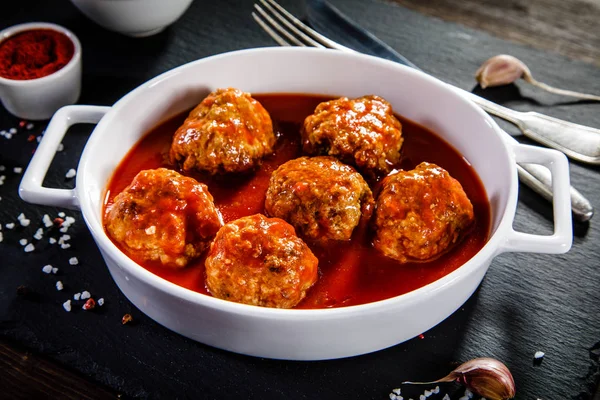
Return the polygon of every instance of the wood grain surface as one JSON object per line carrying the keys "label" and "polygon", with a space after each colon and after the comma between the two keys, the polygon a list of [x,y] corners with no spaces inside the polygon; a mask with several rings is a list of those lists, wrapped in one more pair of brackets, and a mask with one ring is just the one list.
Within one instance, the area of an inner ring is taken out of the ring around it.
{"label": "wood grain surface", "polygon": [[483,0],[479,1],[431,0],[389,0],[421,13],[491,33],[498,37],[536,48],[543,49],[600,66],[600,1],[596,0]]}
{"label": "wood grain surface", "polygon": [[102,400],[115,399],[119,397],[116,393],[107,389],[93,381],[86,379],[80,374],[75,373],[59,365],[55,362],[25,350],[17,344],[0,341],[0,386],[1,390],[0,397],[8,396],[12,399],[20,399],[27,400],[31,399],[52,398],[68,400]]}

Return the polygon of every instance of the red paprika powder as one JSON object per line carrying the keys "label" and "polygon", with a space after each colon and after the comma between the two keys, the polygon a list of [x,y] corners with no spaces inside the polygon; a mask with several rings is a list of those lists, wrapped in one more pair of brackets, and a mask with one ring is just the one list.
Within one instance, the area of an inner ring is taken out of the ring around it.
{"label": "red paprika powder", "polygon": [[15,34],[0,42],[0,76],[8,79],[19,80],[27,80],[40,78],[51,74],[63,68],[71,59],[74,53],[74,44],[65,34],[49,29],[34,29]]}

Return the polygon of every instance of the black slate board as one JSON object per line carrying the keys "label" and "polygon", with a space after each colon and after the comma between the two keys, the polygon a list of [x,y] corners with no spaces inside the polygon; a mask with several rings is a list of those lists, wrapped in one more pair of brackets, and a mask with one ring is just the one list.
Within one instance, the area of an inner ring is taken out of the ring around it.
{"label": "black slate board", "polygon": [[[4,240],[0,245],[0,334],[133,398],[290,398],[294,399],[335,398],[383,399],[404,380],[431,380],[445,375],[455,363],[479,356],[493,356],[506,362],[515,377],[519,399],[591,399],[600,378],[600,278],[598,246],[600,231],[593,220],[588,224],[574,224],[574,248],[566,255],[506,254],[496,258],[478,291],[450,318],[418,338],[383,351],[350,359],[316,362],[286,362],[247,357],[214,349],[181,337],[156,324],[131,305],[114,284],[79,213],[66,211],[78,220],[69,230],[71,249],[63,250],[47,243],[48,236],[60,236],[49,231],[33,253],[25,254],[17,240],[33,236],[45,212],[54,217],[61,210],[29,205],[18,199],[17,190],[21,175],[13,173],[13,167],[26,167],[37,142],[28,140],[30,134],[40,135],[45,123],[36,123],[32,130],[22,129],[10,140],[0,137],[0,165],[6,166],[6,181],[0,188],[0,219]],[[54,2],[23,0],[1,6],[0,27],[37,20],[59,23],[75,32],[83,43],[84,83],[80,104],[110,105],[131,89],[162,72],[201,57],[237,49],[275,45],[250,18],[252,0],[196,1],[184,16],[163,33],[146,39],[130,39],[101,29],[83,17],[68,1]],[[466,89],[474,89],[473,73],[486,58],[499,53],[510,53],[527,62],[539,80],[574,90],[600,93],[600,68],[499,40],[486,34],[417,14],[393,4],[374,1],[339,0],[332,3],[431,74]],[[520,85],[486,91],[482,94],[517,109],[536,111],[600,128],[600,105],[567,100]],[[66,170],[76,167],[79,155],[94,126],[74,126],[63,141],[65,148],[55,159],[45,183],[53,187],[72,187],[74,181],[65,179]],[[514,228],[535,233],[551,233],[551,207],[527,188],[522,186]],[[572,182],[600,208],[598,168],[572,163]],[[72,313],[66,313],[60,304],[81,290],[89,290],[95,298],[104,297],[106,304],[92,313],[84,312],[76,301]],[[15,221],[22,211],[32,222],[30,227],[7,230],[4,224]],[[17,126],[20,120],[0,109],[0,130]],[[450,384],[429,399],[440,399],[446,390],[457,400],[464,390]],[[17,296],[16,287],[27,284],[38,295],[32,299]],[[303,15],[302,2],[280,1],[296,15]],[[404,398],[418,398],[425,388],[403,387]],[[59,268],[58,275],[45,275],[41,270],[47,263]],[[547,354],[540,365],[533,364],[533,354],[539,350]],[[122,314],[132,313],[135,324],[121,326]],[[70,266],[67,260],[75,255],[81,261],[79,266]],[[60,279],[66,286],[62,293],[55,289],[55,281]],[[500,122],[505,129],[516,135],[516,127]]]}

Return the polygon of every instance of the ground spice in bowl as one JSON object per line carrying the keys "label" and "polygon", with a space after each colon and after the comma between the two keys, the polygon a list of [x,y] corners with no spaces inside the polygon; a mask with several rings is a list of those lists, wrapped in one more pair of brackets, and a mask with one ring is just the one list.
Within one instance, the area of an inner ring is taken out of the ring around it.
{"label": "ground spice in bowl", "polygon": [[51,29],[32,29],[15,34],[0,42],[0,76],[8,79],[19,80],[28,80],[40,78],[54,73],[64,67],[72,59],[74,52],[74,44],[66,35]]}

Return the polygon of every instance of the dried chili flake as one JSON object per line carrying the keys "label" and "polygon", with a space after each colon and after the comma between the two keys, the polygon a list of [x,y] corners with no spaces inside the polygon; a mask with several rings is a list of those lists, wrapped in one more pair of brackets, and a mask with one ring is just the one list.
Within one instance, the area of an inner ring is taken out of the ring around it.
{"label": "dried chili flake", "polygon": [[96,304],[95,300],[93,298],[89,298],[85,303],[82,308],[85,310],[91,310],[95,308]]}
{"label": "dried chili flake", "polygon": [[28,142],[31,142],[35,140],[36,136],[32,134],[30,134],[27,139]]}
{"label": "dried chili flake", "polygon": [[423,334],[420,334],[418,335],[419,339],[424,339],[425,338]]}
{"label": "dried chili flake", "polygon": [[26,122],[27,121],[23,121],[23,120],[19,122],[19,127],[23,128],[24,126],[25,128]]}
{"label": "dried chili flake", "polygon": [[127,313],[122,318],[122,324],[124,325],[133,321],[133,316],[132,318],[131,314]]}
{"label": "dried chili flake", "polygon": [[53,222],[56,226],[60,227],[64,223],[64,219],[58,217],[54,219]]}

